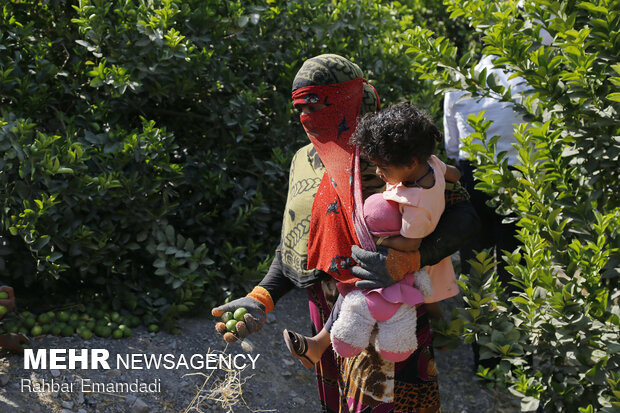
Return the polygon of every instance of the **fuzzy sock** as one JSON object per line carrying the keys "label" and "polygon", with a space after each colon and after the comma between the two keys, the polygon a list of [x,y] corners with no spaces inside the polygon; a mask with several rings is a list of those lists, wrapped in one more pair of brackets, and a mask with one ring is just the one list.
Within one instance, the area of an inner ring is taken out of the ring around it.
{"label": "fuzzy sock", "polygon": [[333,349],[342,357],[350,357],[356,355],[368,346],[371,332],[376,321],[372,317],[368,309],[365,297],[361,291],[355,290],[344,296],[338,317],[333,324],[330,332]]}
{"label": "fuzzy sock", "polygon": [[398,311],[389,320],[382,322],[378,322],[378,332],[375,341],[375,347],[385,360],[396,362],[404,360],[416,350],[418,345],[416,336],[417,314],[416,307],[402,304]]}

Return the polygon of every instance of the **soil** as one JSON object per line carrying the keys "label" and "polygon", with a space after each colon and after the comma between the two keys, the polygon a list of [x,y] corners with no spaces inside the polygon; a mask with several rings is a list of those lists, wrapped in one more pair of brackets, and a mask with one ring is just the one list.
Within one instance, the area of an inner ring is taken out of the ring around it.
{"label": "soil", "polygon": [[[314,371],[306,369],[288,354],[282,338],[282,329],[288,328],[304,334],[311,334],[305,290],[295,290],[282,298],[260,332],[249,337],[243,347],[239,342],[227,346],[214,331],[215,320],[208,315],[180,320],[181,334],[149,333],[143,328],[136,328],[132,337],[120,339],[93,338],[85,341],[78,336],[68,337],[43,336],[30,339],[33,349],[102,349],[109,351],[109,369],[82,369],[79,360],[77,369],[62,369],[50,368],[24,369],[24,357],[0,352],[0,413],[72,413],[221,412],[320,412],[315,381]],[[497,412],[506,413],[519,412],[519,401],[505,390],[490,390],[475,379],[471,349],[463,345],[455,350],[436,352],[443,413]],[[244,363],[248,366],[243,370],[234,367],[219,369],[214,362],[203,368],[185,368],[183,355],[187,364],[194,356],[194,367],[208,357],[216,359],[222,354],[236,357],[238,368]],[[166,366],[179,368],[146,368],[143,356],[169,356]],[[129,363],[134,356],[134,370],[119,364],[117,356]],[[142,383],[146,388],[125,392],[130,384],[137,388]],[[111,392],[104,386],[118,386]],[[102,383],[103,388],[97,389],[94,383]]]}

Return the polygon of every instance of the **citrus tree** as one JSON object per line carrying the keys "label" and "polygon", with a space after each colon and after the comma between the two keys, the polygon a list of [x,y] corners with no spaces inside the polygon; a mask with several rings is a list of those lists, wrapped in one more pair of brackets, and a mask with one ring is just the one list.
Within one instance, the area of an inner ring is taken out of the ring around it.
{"label": "citrus tree", "polygon": [[[509,297],[494,273],[494,259],[482,250],[473,264],[471,274],[460,277],[467,305],[452,323],[453,332],[462,329],[467,342],[479,342],[481,358],[501,357],[498,368],[478,370],[480,376],[508,387],[522,398],[522,411],[611,412],[620,410],[620,317],[618,280],[620,211],[618,202],[620,138],[618,115],[620,108],[620,2],[611,0],[496,2],[451,0],[445,3],[455,19],[466,20],[481,37],[483,54],[495,56],[494,66],[511,70],[526,81],[530,88],[520,97],[498,85],[493,76],[473,71],[477,55],[468,52],[457,58],[457,48],[450,40],[419,27],[408,32],[412,61],[420,77],[436,84],[438,94],[451,90],[465,90],[475,96],[495,96],[512,103],[526,115],[527,122],[513,129],[520,160],[514,169],[508,168],[505,158],[495,150],[496,137],[485,135],[489,125],[482,113],[467,120],[475,131],[465,146],[476,166],[477,187],[491,196],[498,212],[517,219],[519,249],[503,252],[517,292]],[[552,37],[551,45],[541,41],[541,28]],[[474,137],[485,143],[473,144]]]}
{"label": "citrus tree", "polygon": [[192,0],[117,1],[83,0],[77,2],[28,0],[3,3],[0,9],[0,278],[16,287],[19,301],[43,310],[69,302],[109,301],[114,309],[170,320],[199,304],[205,309],[232,294],[243,294],[250,280],[263,275],[277,241],[285,198],[288,164],[294,150],[306,142],[302,127],[298,125],[290,103],[290,85],[303,60],[321,53],[339,53],[359,63],[386,103],[410,97],[425,103],[432,94],[430,85],[414,78],[400,34],[423,20],[436,20],[440,31],[462,39],[466,25],[451,22],[444,8],[422,0],[389,1],[265,0],[240,1]]}

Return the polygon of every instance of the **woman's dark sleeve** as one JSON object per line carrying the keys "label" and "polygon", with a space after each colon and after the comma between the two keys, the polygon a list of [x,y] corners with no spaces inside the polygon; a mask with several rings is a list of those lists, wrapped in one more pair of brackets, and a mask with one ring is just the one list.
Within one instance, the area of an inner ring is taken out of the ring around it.
{"label": "woman's dark sleeve", "polygon": [[267,273],[259,284],[259,285],[267,290],[271,296],[274,304],[283,296],[296,286],[283,274],[280,250],[278,247],[273,261]]}
{"label": "woman's dark sleeve", "polygon": [[436,264],[444,258],[450,256],[456,252],[478,233],[481,225],[480,220],[473,206],[469,200],[464,200],[446,206],[446,207],[434,231],[423,239],[419,249],[420,255],[421,267]]}

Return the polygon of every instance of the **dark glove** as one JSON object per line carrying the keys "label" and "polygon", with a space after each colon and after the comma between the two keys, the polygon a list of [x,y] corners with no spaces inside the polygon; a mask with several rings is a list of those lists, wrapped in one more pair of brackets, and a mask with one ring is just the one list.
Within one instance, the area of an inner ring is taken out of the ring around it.
{"label": "dark glove", "polygon": [[[266,321],[266,317],[265,306],[254,298],[248,297],[247,296],[232,301],[212,309],[212,315],[216,317],[220,317],[227,311],[233,312],[239,308],[244,307],[247,311],[243,321],[238,322],[236,326],[238,335],[241,339],[247,337],[249,334],[254,333],[260,330]],[[233,342],[237,340],[237,337],[233,334],[229,332],[224,334],[224,339],[228,342]],[[216,328],[217,332],[221,334],[223,332]]]}
{"label": "dark glove", "polygon": [[364,289],[383,288],[393,284],[402,279],[406,274],[418,271],[420,262],[419,253],[415,252],[407,253],[401,252],[383,247],[378,247],[378,252],[368,251],[354,245],[352,248],[352,257],[359,265],[352,268],[351,270],[354,275],[363,280],[355,282],[356,287]]}

